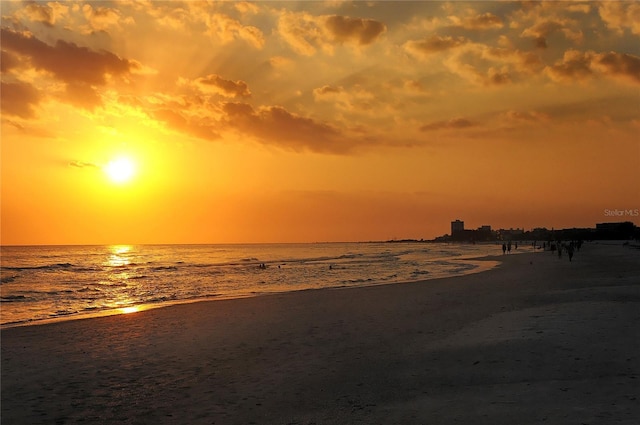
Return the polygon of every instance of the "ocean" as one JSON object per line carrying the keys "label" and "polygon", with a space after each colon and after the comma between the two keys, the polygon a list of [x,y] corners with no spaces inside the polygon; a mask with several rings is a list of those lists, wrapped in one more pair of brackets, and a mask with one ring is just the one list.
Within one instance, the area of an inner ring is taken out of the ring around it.
{"label": "ocean", "polygon": [[443,244],[408,242],[388,243],[249,244],[227,245],[124,245],[102,246],[2,246],[0,250],[0,326],[5,327],[87,316],[115,314],[158,306],[202,300],[256,296],[272,293],[325,288],[335,288],[419,281],[471,273],[494,267],[498,262],[472,261],[474,257],[502,254],[500,244]]}

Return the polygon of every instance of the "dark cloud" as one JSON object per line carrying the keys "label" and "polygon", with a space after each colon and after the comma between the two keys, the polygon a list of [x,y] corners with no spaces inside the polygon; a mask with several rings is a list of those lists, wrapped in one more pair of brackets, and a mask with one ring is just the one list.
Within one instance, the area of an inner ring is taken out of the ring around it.
{"label": "dark cloud", "polygon": [[343,89],[340,87],[335,87],[327,85],[324,86],[319,88],[314,89],[313,92],[316,97],[320,97],[330,95],[334,95],[343,92]]}
{"label": "dark cloud", "polygon": [[13,69],[17,68],[20,64],[20,62],[16,55],[13,54],[4,50],[2,50],[0,54],[0,72],[4,73],[8,72]]}
{"label": "dark cloud", "polygon": [[[66,83],[66,92],[64,100],[74,105],[91,110],[102,104],[102,100],[95,87],[106,85],[108,76],[128,77],[132,71],[139,69],[140,65],[136,62],[121,58],[108,51],[96,51],[67,42],[59,40],[52,46],[27,33],[16,32],[6,28],[2,28],[1,32],[3,53],[2,58],[3,63],[2,67],[3,73],[19,66],[31,66],[38,70],[42,70],[52,74],[58,80]],[[34,94],[34,87],[22,103],[26,102],[33,106],[34,99],[38,99],[42,96]],[[27,109],[23,108],[13,109],[20,112],[23,117],[33,117],[33,114],[26,114]]]}
{"label": "dark cloud", "polygon": [[367,45],[372,43],[382,34],[386,31],[386,26],[381,22],[369,19],[354,18],[336,15],[326,16],[325,26],[335,40],[343,42],[349,41],[354,42],[360,45]]}
{"label": "dark cloud", "polygon": [[93,85],[106,85],[106,75],[125,76],[139,68],[139,64],[119,57],[110,52],[104,51],[97,52],[59,39],[54,46],[49,45],[33,36],[13,31],[3,28],[1,32],[2,48],[15,54],[28,57],[31,63],[35,68],[51,72],[57,79],[69,83],[79,83]]}
{"label": "dark cloud", "polygon": [[546,68],[550,77],[555,80],[567,80],[572,81],[578,79],[583,79],[592,76],[593,72],[591,68],[591,60],[589,56],[582,52],[574,50],[565,52],[563,59],[557,62],[552,66]]}
{"label": "dark cloud", "polygon": [[450,129],[456,130],[465,129],[478,126],[478,124],[469,120],[465,118],[455,118],[450,120],[444,121],[439,121],[427,124],[420,127],[420,130],[424,132],[445,129],[445,130]]}
{"label": "dark cloud", "polygon": [[565,52],[562,60],[558,61],[553,65],[546,68],[547,74],[554,80],[568,81],[581,80],[600,74],[614,79],[618,79],[636,84],[640,84],[640,57],[633,55],[622,53],[613,52],[601,53],[596,53],[592,51],[584,52],[574,50],[570,50]]}
{"label": "dark cloud", "polygon": [[267,144],[277,145],[297,151],[307,150],[315,152],[328,153],[346,153],[353,148],[353,144],[347,142],[338,129],[327,124],[291,113],[279,106],[264,107],[257,110],[245,103],[227,103],[222,107],[226,115],[227,125],[241,132],[255,137]]}
{"label": "dark cloud", "polygon": [[69,166],[77,168],[99,168],[99,166],[98,165],[93,163],[76,160],[69,162]]}
{"label": "dark cloud", "polygon": [[204,88],[212,88],[220,94],[230,97],[247,97],[251,96],[251,93],[246,82],[238,80],[239,81],[233,81],[224,79],[217,75],[212,74],[202,78],[200,78],[196,81]]}
{"label": "dark cloud", "polygon": [[3,114],[16,116],[23,118],[35,118],[35,106],[39,103],[41,96],[37,89],[29,83],[22,82],[12,83],[1,82],[0,94],[1,108]]}
{"label": "dark cloud", "polygon": [[199,121],[199,120],[193,118],[189,118],[180,113],[168,108],[165,108],[156,110],[151,113],[155,119],[165,123],[170,128],[176,131],[194,136],[206,140],[214,140],[219,139],[219,135],[216,131],[217,126],[210,120]]}
{"label": "dark cloud", "polygon": [[411,40],[404,44],[405,48],[413,52],[422,54],[423,55],[427,55],[452,49],[464,45],[468,41],[463,37],[454,38],[449,36],[440,36],[434,35],[429,38],[422,40]]}
{"label": "dark cloud", "polygon": [[486,83],[489,85],[502,85],[507,84],[512,82],[511,74],[507,71],[501,70],[497,70],[493,68],[490,68],[487,76]]}
{"label": "dark cloud", "polygon": [[612,76],[625,78],[632,82],[640,83],[640,57],[628,54],[611,52],[595,55],[593,62],[594,65],[604,73]]}

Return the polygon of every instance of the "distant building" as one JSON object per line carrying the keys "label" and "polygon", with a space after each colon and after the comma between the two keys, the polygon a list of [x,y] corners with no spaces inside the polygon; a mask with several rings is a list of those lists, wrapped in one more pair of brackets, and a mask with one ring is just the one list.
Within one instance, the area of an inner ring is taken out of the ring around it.
{"label": "distant building", "polygon": [[625,225],[625,222],[610,222],[606,223],[597,223],[596,226],[596,230],[599,231],[615,231],[619,229],[621,227]]}
{"label": "distant building", "polygon": [[477,229],[481,232],[491,233],[491,226],[489,225],[483,225],[481,226]]}
{"label": "distant building", "polygon": [[451,236],[454,238],[461,236],[464,232],[464,221],[458,220],[456,220],[451,222]]}

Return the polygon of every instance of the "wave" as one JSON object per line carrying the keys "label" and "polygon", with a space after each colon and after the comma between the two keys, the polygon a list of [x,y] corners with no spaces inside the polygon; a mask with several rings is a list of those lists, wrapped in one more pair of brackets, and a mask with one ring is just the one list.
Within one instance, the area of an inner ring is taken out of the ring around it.
{"label": "wave", "polygon": [[53,264],[36,266],[21,266],[19,267],[3,266],[1,270],[25,271],[26,270],[48,270],[67,269],[72,268],[74,264],[68,263],[57,263]]}
{"label": "wave", "polygon": [[8,295],[6,296],[0,297],[0,302],[16,302],[25,301],[27,298],[23,295]]}
{"label": "wave", "polygon": [[0,282],[1,284],[10,283],[14,281],[18,276],[12,275],[14,276],[3,276],[0,278]]}
{"label": "wave", "polygon": [[150,268],[153,271],[177,271],[178,269],[178,267],[174,266],[158,266]]}

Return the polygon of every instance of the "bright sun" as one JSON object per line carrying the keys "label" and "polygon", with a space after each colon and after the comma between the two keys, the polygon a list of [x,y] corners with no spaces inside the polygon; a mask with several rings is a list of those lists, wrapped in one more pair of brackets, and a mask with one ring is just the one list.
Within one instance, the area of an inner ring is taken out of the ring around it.
{"label": "bright sun", "polygon": [[123,183],[127,182],[131,180],[135,173],[135,168],[134,164],[130,159],[126,158],[119,158],[111,161],[106,165],[104,169],[106,173],[111,180],[116,183]]}

